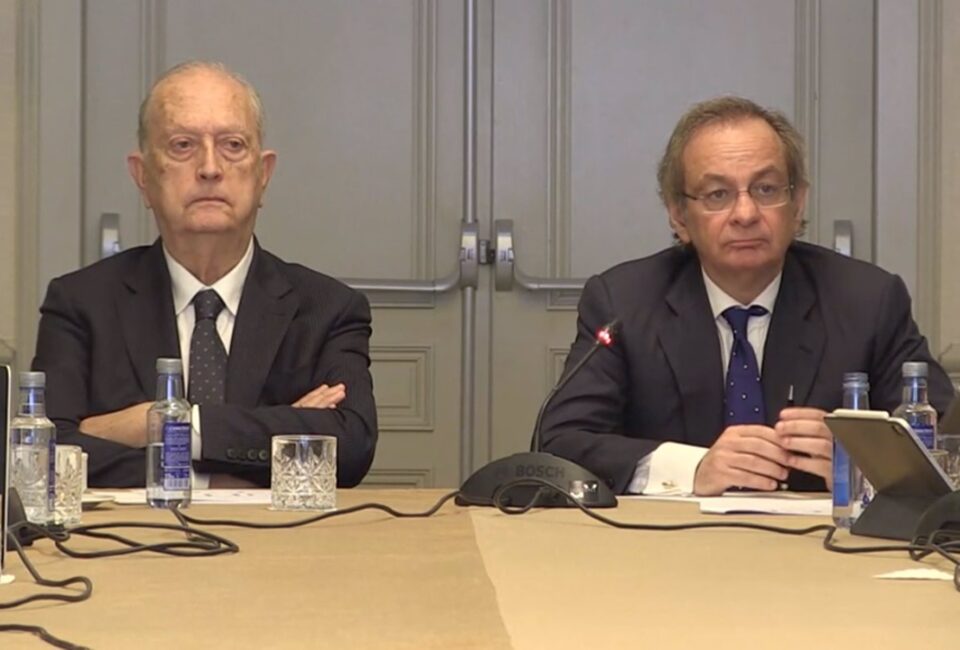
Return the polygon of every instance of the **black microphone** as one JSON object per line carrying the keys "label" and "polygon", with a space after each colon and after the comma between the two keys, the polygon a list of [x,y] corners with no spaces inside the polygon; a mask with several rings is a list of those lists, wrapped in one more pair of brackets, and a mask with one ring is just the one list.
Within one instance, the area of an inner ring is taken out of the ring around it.
{"label": "black microphone", "polygon": [[619,318],[615,318],[599,329],[595,336],[593,345],[587,352],[558,382],[549,392],[541,406],[536,419],[531,444],[531,452],[541,452],[541,439],[542,419],[548,406],[559,391],[568,384],[573,377],[578,374],[582,367],[602,348],[608,348],[613,345],[620,323]]}
{"label": "black microphone", "polygon": [[[545,411],[556,395],[585,365],[602,348],[608,348],[613,345],[620,319],[615,319],[598,330],[593,345],[547,395],[536,418],[530,451],[515,454],[492,462],[474,472],[462,485],[456,500],[457,505],[495,505],[529,507],[573,507],[565,495],[569,495],[584,506],[595,507],[616,507],[617,500],[609,486],[590,471],[568,460],[540,450],[542,421]],[[548,490],[538,486],[520,485],[503,490],[495,504],[495,497],[504,485],[525,479],[540,479],[556,489]]]}

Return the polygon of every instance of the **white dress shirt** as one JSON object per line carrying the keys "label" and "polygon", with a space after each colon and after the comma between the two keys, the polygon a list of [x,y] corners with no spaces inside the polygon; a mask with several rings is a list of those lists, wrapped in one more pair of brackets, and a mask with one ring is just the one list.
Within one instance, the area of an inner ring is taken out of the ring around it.
{"label": "white dress shirt", "polygon": [[[163,250],[171,280],[173,302],[178,332],[183,370],[184,390],[188,391],[190,346],[195,323],[195,311],[192,306],[193,297],[202,290],[215,289],[225,305],[217,317],[216,329],[229,357],[233,331],[245,281],[252,261],[254,247],[252,237],[244,255],[234,268],[212,285],[205,285],[172,257],[164,246]],[[202,443],[199,406],[194,406],[192,416],[192,443],[191,448],[193,460],[200,460],[202,456]],[[205,489],[209,484],[209,475],[194,474],[194,488]]]}
{"label": "white dress shirt", "polygon": [[[674,442],[665,442],[639,461],[633,477],[627,489],[628,493],[643,494],[692,494],[696,468],[709,449],[702,447]],[[722,367],[725,381],[728,363],[734,340],[732,329],[722,313],[731,306],[745,307],[758,305],[767,309],[767,315],[750,317],[747,327],[747,338],[754,350],[758,366],[762,373],[764,347],[776,299],[782,279],[782,273],[778,274],[750,305],[743,305],[727,294],[702,271],[706,292],[714,318],[720,343]]]}

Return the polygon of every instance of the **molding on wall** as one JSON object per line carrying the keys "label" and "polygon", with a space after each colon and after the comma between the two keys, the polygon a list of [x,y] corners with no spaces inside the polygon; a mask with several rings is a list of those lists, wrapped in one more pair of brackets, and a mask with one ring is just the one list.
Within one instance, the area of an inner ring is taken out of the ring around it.
{"label": "molding on wall", "polygon": [[[551,0],[547,6],[547,56],[546,60],[547,84],[547,207],[546,229],[547,275],[551,277],[567,277],[571,274],[572,236],[571,192],[572,82],[572,0]],[[580,292],[564,292],[550,291],[547,298],[547,310],[575,310]]]}
{"label": "molding on wall", "polygon": [[571,172],[570,158],[572,85],[572,55],[571,48],[572,26],[572,10],[569,0],[551,0],[547,6],[547,55],[546,59],[547,87],[547,198],[546,241],[548,253],[547,270],[550,275],[568,273],[570,268],[571,242],[570,186]]}
{"label": "molding on wall", "polygon": [[36,260],[39,247],[39,229],[38,225],[39,203],[40,153],[39,149],[40,59],[40,5],[34,2],[20,2],[18,18],[18,55],[17,86],[19,94],[18,115],[18,155],[17,228],[18,232],[17,259],[18,287],[16,299],[17,311],[17,330],[14,355],[19,369],[25,359],[29,361],[35,342],[37,322],[36,316],[40,301],[38,282],[38,268]]}
{"label": "molding on wall", "polygon": [[[371,373],[375,375],[375,387],[386,381],[396,381],[400,385],[408,386],[410,391],[405,402],[397,403],[387,403],[381,395],[378,399],[377,410],[380,433],[393,432],[430,432],[434,430],[435,422],[435,376],[433,366],[433,345],[377,345],[370,349]],[[395,373],[407,373],[406,376],[391,378],[383,377],[382,373],[388,372],[388,367]],[[378,368],[381,377],[377,380]]]}
{"label": "molding on wall", "polygon": [[942,169],[941,142],[943,135],[941,126],[942,84],[942,0],[927,0],[919,4],[920,17],[919,28],[918,158],[917,227],[917,287],[915,299],[915,314],[921,329],[929,339],[932,352],[935,356],[941,352],[945,343],[940,340],[940,308],[939,299],[941,288],[941,189],[940,185]]}
{"label": "molding on wall", "polygon": [[435,272],[436,211],[437,201],[436,185],[437,109],[437,7],[436,0],[414,0],[414,58],[412,62],[414,91],[413,123],[414,161],[414,184],[412,212],[415,222],[415,233],[411,253],[414,264],[415,277],[424,278]]}
{"label": "molding on wall", "polygon": [[808,175],[811,185],[808,195],[805,216],[807,220],[807,233],[812,234],[815,241],[818,230],[819,210],[819,176],[820,102],[820,0],[796,0],[795,9],[795,103],[794,110],[796,127],[802,135],[807,146],[807,163]]}
{"label": "molding on wall", "polygon": [[[140,38],[140,74],[141,100],[146,97],[154,82],[166,67],[165,43],[166,39],[166,0],[141,0],[139,9],[140,22],[139,26]],[[137,221],[140,225],[139,230],[140,241],[150,242],[159,235],[152,212],[140,201],[137,208]]]}
{"label": "molding on wall", "polygon": [[578,290],[555,290],[549,292],[549,296],[546,308],[550,311],[576,311],[582,291]]}
{"label": "molding on wall", "polygon": [[562,375],[567,357],[570,351],[570,347],[563,347],[547,346],[545,355],[546,361],[546,391],[551,390],[557,383]]}
{"label": "molding on wall", "polygon": [[[413,117],[412,131],[413,151],[413,186],[411,211],[414,222],[410,253],[413,261],[413,278],[426,279],[447,271],[437,269],[437,124],[438,106],[437,83],[437,63],[438,41],[437,0],[413,0],[414,28],[412,49]],[[436,295],[424,293],[409,293],[371,291],[365,292],[373,309],[433,309],[436,304]],[[450,256],[456,262],[456,256]]]}

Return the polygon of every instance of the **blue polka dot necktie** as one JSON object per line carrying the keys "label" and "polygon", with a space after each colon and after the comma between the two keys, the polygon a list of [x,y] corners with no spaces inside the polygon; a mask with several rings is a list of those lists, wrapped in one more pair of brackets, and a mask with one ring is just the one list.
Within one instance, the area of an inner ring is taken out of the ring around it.
{"label": "blue polka dot necktie", "polygon": [[197,405],[215,405],[224,403],[227,356],[223,343],[217,331],[216,324],[217,317],[224,307],[224,303],[215,290],[209,289],[198,292],[194,297],[195,324],[190,345],[188,402]]}
{"label": "blue polka dot necktie", "polygon": [[755,305],[748,308],[732,307],[725,309],[722,315],[731,326],[734,338],[726,378],[724,409],[725,422],[727,426],[737,424],[761,424],[766,422],[760,373],[754,350],[747,337],[747,324],[750,317],[766,315],[767,310],[760,306]]}

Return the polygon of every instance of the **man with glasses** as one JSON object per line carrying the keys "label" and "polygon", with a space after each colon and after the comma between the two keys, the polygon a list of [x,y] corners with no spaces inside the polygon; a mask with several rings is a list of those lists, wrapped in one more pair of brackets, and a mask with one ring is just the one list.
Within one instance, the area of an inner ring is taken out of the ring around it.
{"label": "man with glasses", "polygon": [[579,307],[578,332],[567,362],[569,368],[590,349],[596,329],[617,317],[623,322],[617,344],[599,352],[555,398],[543,421],[543,449],[575,461],[608,481],[618,492],[719,494],[732,487],[771,491],[780,487],[821,490],[831,487],[832,436],[822,420],[825,413],[841,406],[843,372],[868,372],[872,407],[891,411],[901,402],[901,366],[904,361],[925,361],[930,365],[929,398],[942,415],[952,397],[951,381],[932,357],[911,315],[909,295],[901,279],[874,266],[795,239],[804,227],[803,212],[808,189],[801,136],[783,115],[742,98],[722,97],[697,104],[680,118],[658,168],[659,186],[677,245],[647,258],[623,263],[587,281]]}
{"label": "man with glasses", "polygon": [[218,62],[188,61],[168,70],[156,81],[140,108],[137,149],[127,157],[130,174],[146,206],[153,212],[160,236],[152,246],[137,247],[51,281],[42,307],[34,368],[47,372],[48,415],[57,423],[59,441],[80,445],[89,453],[89,479],[91,486],[142,487],[145,481],[147,413],[156,395],[156,360],[160,357],[180,358],[193,411],[191,448],[198,487],[269,486],[271,436],[278,433],[324,433],[337,436],[338,485],[356,486],[371,467],[377,436],[376,413],[369,366],[370,311],[367,298],[330,277],[284,261],[261,248],[253,232],[278,155],[264,146],[264,114],[259,95],[251,84]]}

